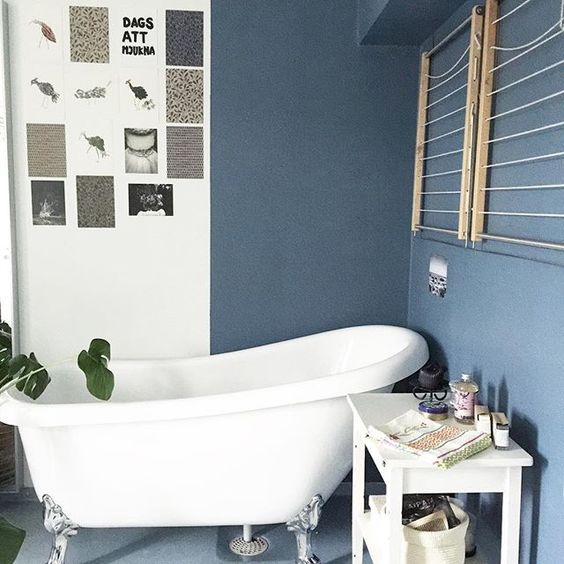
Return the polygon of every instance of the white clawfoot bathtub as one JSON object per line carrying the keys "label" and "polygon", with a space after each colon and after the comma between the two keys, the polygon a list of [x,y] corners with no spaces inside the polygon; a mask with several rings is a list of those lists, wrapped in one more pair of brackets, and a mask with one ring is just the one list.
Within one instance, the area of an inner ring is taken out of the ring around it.
{"label": "white clawfoot bathtub", "polygon": [[81,527],[122,527],[272,524],[291,520],[316,493],[328,499],[350,470],[352,459],[352,421],[345,395],[373,390],[388,390],[396,382],[418,370],[429,359],[425,339],[408,329],[388,326],[363,326],[332,331],[238,352],[181,360],[111,361],[117,387],[110,402],[99,402],[88,395],[82,374],[76,369],[51,374],[53,382],[36,403],[15,392],[0,401],[0,421],[18,426],[38,498],[47,493]]}

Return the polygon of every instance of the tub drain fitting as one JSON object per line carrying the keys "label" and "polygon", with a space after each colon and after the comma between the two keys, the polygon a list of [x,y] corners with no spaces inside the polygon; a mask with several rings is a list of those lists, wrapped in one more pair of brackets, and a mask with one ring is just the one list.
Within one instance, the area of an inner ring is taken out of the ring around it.
{"label": "tub drain fitting", "polygon": [[250,541],[246,541],[242,536],[239,536],[230,541],[229,545],[230,551],[239,556],[257,556],[263,554],[269,547],[268,541],[264,537],[258,536],[254,536]]}

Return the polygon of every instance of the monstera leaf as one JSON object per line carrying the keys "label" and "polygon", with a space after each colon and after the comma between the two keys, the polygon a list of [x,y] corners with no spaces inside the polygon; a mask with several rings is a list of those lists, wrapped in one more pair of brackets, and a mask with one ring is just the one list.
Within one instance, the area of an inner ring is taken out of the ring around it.
{"label": "monstera leaf", "polygon": [[0,389],[8,384],[16,385],[17,389],[35,401],[42,394],[50,382],[50,378],[46,370],[38,361],[34,353],[32,353],[28,356],[22,354],[12,358],[7,358],[0,362]]}
{"label": "monstera leaf", "polygon": [[106,367],[111,357],[110,343],[102,339],[93,339],[88,350],[89,351],[82,350],[78,357],[78,366],[85,373],[88,391],[96,398],[107,401],[111,397],[114,387],[114,374]]}
{"label": "monstera leaf", "polygon": [[8,362],[12,356],[12,346],[11,329],[9,325],[3,322],[0,322],[0,387],[2,386],[2,382],[5,378],[8,372]]}
{"label": "monstera leaf", "polygon": [[25,538],[26,532],[14,526],[5,519],[0,516],[0,564],[14,564]]}
{"label": "monstera leaf", "polygon": [[[34,400],[39,398],[51,381],[48,371],[37,359],[33,352],[28,356],[22,354],[12,357],[12,338],[10,326],[0,320],[0,394],[13,387]],[[111,397],[114,387],[114,376],[107,366],[110,359],[110,345],[105,339],[92,339],[88,351],[83,350],[78,357],[78,365],[86,376],[87,388],[92,395],[101,400],[107,400]],[[68,362],[69,361],[65,360],[49,366],[49,370],[54,366]],[[4,563],[0,559],[0,564]]]}
{"label": "monstera leaf", "polygon": [[10,364],[10,372],[17,370],[19,371],[12,376],[17,379],[27,377],[16,384],[17,389],[32,399],[35,400],[44,392],[51,380],[46,369],[38,362],[35,353],[31,352],[28,358],[24,355],[19,355],[13,358]]}
{"label": "monstera leaf", "polygon": [[4,322],[0,322],[0,360],[5,357],[11,357],[12,353],[12,340],[11,329],[9,325]]}

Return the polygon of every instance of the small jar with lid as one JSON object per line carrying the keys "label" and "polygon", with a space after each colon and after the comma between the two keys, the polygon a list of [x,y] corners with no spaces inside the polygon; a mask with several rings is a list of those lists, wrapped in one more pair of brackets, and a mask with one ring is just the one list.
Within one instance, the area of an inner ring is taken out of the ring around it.
{"label": "small jar with lid", "polygon": [[461,379],[450,383],[450,387],[452,394],[452,404],[454,411],[454,416],[457,421],[464,424],[474,424],[474,407],[476,403],[476,397],[479,390],[479,386],[473,379],[471,375],[466,374],[462,374]]}
{"label": "small jar with lid", "polygon": [[435,421],[440,421],[448,419],[448,405],[441,401],[421,401],[418,408],[420,413],[429,419]]}

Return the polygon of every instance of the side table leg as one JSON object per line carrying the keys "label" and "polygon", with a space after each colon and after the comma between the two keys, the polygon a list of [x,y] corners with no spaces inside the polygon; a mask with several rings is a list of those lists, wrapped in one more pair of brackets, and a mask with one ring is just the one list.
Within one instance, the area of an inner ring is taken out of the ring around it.
{"label": "side table leg", "polygon": [[363,538],[358,519],[362,517],[364,513],[365,473],[365,451],[364,436],[360,429],[355,417],[353,444],[353,470],[352,515],[352,558],[353,564],[362,564],[363,560]]}
{"label": "side table leg", "polygon": [[387,552],[387,560],[388,564],[400,564],[402,561],[403,540],[402,519],[403,485],[403,470],[399,469],[390,472],[388,480],[386,482],[386,510],[389,530]]}
{"label": "side table leg", "polygon": [[522,471],[521,467],[511,467],[507,468],[506,481],[503,493],[502,515],[501,548],[500,564],[518,564],[519,560],[520,517],[521,501],[521,477]]}

